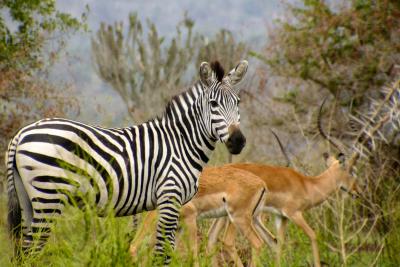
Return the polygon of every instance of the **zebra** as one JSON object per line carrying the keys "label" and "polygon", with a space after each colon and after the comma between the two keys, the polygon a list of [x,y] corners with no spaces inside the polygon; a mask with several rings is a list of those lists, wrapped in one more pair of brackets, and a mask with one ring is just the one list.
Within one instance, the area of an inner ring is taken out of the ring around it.
{"label": "zebra", "polygon": [[6,154],[8,201],[8,222],[11,233],[24,252],[29,251],[34,247],[40,250],[47,241],[53,221],[62,214],[66,203],[79,203],[86,198],[96,209],[99,216],[103,216],[111,211],[117,216],[126,216],[158,208],[159,214],[156,236],[155,255],[167,262],[171,259],[166,252],[166,246],[174,247],[180,207],[192,199],[198,189],[198,177],[207,162],[218,141],[224,143],[231,154],[240,154],[247,140],[240,130],[239,97],[240,89],[236,86],[243,78],[247,72],[248,62],[244,59],[226,75],[221,65],[218,61],[212,63],[202,62],[199,69],[199,79],[186,91],[173,97],[167,105],[163,114],[142,124],[125,128],[103,128],[61,118],[43,119],[21,128],[10,142]]}

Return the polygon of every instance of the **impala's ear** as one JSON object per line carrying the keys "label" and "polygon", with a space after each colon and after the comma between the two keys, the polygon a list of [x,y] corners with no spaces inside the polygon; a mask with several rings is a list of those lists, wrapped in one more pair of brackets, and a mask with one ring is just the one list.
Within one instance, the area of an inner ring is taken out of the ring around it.
{"label": "impala's ear", "polygon": [[324,152],[322,155],[324,159],[325,163],[327,167],[330,167],[334,161],[335,161],[337,160],[333,157],[328,154],[330,153]]}
{"label": "impala's ear", "polygon": [[212,70],[208,62],[202,62],[200,66],[199,73],[200,78],[201,82],[207,86],[208,87],[211,85],[212,81]]}
{"label": "impala's ear", "polygon": [[338,160],[341,165],[344,166],[345,164],[345,155],[343,153],[339,153],[337,157]]}
{"label": "impala's ear", "polygon": [[235,68],[231,70],[225,78],[228,83],[233,86],[237,84],[241,81],[245,75],[247,71],[248,66],[248,62],[246,60],[242,60]]}

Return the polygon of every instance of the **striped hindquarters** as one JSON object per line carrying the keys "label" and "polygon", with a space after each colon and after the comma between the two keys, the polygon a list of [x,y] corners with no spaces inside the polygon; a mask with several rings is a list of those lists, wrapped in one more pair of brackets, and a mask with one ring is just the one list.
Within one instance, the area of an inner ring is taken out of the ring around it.
{"label": "striped hindquarters", "polygon": [[[18,143],[16,150],[16,164],[26,187],[31,198],[35,198],[40,203],[50,199],[59,199],[69,201],[76,196],[88,196],[90,201],[95,203],[102,213],[108,207],[118,208],[122,207],[127,196],[127,190],[123,189],[129,186],[127,178],[130,174],[129,159],[126,155],[126,147],[129,143],[122,130],[116,129],[108,129],[90,126],[80,123],[62,119],[47,119],[28,126],[20,131]],[[10,149],[9,154],[14,153]]]}

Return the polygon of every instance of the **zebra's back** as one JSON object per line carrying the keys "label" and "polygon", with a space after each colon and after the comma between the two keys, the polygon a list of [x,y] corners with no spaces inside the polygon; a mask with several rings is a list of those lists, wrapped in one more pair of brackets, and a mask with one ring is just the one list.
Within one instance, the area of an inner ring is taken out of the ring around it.
{"label": "zebra's back", "polygon": [[15,154],[15,164],[17,168],[29,195],[47,199],[60,198],[67,201],[69,197],[82,196],[89,197],[89,201],[94,202],[100,211],[104,211],[108,206],[117,209],[121,208],[129,202],[129,194],[133,191],[130,179],[132,169],[131,165],[132,149],[129,138],[124,129],[109,129],[87,125],[78,122],[62,119],[45,119],[24,127],[18,134],[18,142],[15,147],[16,151],[9,151],[8,154]]}

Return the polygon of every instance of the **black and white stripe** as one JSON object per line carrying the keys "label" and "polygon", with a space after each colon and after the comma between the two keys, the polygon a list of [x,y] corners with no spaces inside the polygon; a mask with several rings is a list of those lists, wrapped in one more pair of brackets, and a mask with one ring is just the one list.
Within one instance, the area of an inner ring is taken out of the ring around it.
{"label": "black and white stripe", "polygon": [[[159,209],[160,215],[157,231],[156,251],[163,253],[166,239],[174,247],[174,235],[177,225],[180,206],[189,201],[197,193],[198,178],[218,140],[224,142],[232,153],[239,153],[244,146],[245,140],[239,129],[238,90],[231,87],[246,73],[247,62],[243,61],[224,78],[217,63],[211,66],[207,63],[202,63],[200,70],[200,80],[187,91],[173,98],[167,106],[165,113],[160,117],[136,126],[124,128],[105,128],[93,126],[74,121],[57,118],[41,120],[25,127],[19,131],[10,143],[6,157],[9,198],[9,221],[12,228],[21,223],[23,237],[22,244],[24,248],[31,248],[34,233],[40,233],[40,239],[44,242],[48,236],[51,223],[55,217],[62,213],[67,202],[79,205],[84,201],[96,207],[100,216],[112,210],[118,216],[132,215],[146,210]],[[22,217],[17,214],[22,208]]]}

